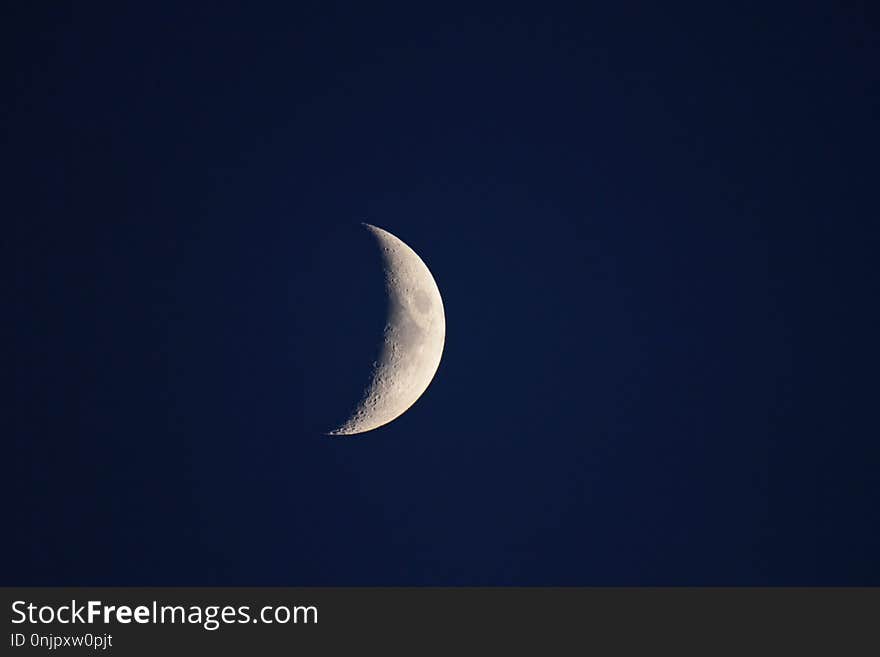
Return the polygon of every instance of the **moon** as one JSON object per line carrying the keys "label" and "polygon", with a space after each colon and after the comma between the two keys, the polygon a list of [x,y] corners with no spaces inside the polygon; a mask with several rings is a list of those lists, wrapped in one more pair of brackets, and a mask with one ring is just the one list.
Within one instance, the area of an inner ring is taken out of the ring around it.
{"label": "moon", "polygon": [[391,233],[370,224],[362,224],[374,236],[382,252],[386,294],[389,302],[381,352],[374,365],[362,398],[346,421],[326,435],[336,436],[360,434],[377,428],[389,423],[401,415],[414,404],[429,386],[439,366],[445,343],[445,313],[439,289],[429,269],[413,249]]}

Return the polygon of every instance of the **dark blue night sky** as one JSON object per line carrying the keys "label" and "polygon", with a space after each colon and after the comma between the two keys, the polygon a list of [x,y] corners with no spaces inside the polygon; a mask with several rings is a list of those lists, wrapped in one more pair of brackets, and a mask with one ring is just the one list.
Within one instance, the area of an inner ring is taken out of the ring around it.
{"label": "dark blue night sky", "polygon": [[[555,585],[880,584],[877,388],[878,16],[858,3],[595,3],[474,6],[207,3],[15,3],[2,9],[4,200],[12,288],[4,325],[11,393],[3,396],[3,584]],[[432,269],[448,315],[446,353],[431,387],[409,412],[381,430],[353,439],[327,439],[323,418],[364,383],[383,308],[374,255],[358,230],[365,219],[410,243]]]}

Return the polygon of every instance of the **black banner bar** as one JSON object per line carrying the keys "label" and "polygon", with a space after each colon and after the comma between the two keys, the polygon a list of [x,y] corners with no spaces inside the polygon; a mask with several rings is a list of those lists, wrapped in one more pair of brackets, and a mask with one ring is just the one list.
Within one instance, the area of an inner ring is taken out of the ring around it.
{"label": "black banner bar", "polygon": [[261,654],[261,650],[308,654],[389,653],[420,654],[429,649],[443,649],[466,654],[478,651],[492,654],[511,649],[542,655],[576,651],[653,654],[660,650],[691,650],[708,654],[721,650],[791,654],[802,649],[830,654],[878,654],[880,635],[877,631],[880,589],[734,588],[80,588],[1,588],[5,622],[2,655],[61,654],[167,655],[188,654]]}

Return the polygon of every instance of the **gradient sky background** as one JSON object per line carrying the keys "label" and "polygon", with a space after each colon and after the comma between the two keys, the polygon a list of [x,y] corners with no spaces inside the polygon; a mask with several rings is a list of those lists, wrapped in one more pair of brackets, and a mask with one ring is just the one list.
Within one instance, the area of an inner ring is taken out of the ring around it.
{"label": "gradient sky background", "polygon": [[[4,584],[330,584],[537,585],[880,584],[877,383],[878,20],[858,3],[607,3],[462,9],[294,2],[272,8],[244,3],[18,3],[3,8],[4,223],[10,226],[12,305],[4,320],[12,390],[4,402]],[[356,226],[365,219],[401,237],[427,261],[445,298],[448,331],[445,355],[434,382],[419,402],[395,423],[353,441],[322,437],[317,416],[362,383],[381,297]]]}

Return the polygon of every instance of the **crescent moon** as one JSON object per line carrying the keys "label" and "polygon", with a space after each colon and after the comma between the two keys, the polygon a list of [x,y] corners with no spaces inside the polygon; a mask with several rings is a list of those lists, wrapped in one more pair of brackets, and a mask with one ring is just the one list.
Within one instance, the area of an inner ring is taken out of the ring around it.
{"label": "crescent moon", "polygon": [[352,435],[367,432],[389,423],[401,415],[413,405],[429,386],[439,366],[445,342],[445,317],[442,299],[434,278],[426,265],[413,249],[391,233],[370,224],[363,224],[375,237],[382,252],[386,294],[389,302],[381,352],[373,367],[369,382],[360,401],[348,419],[326,435]]}

